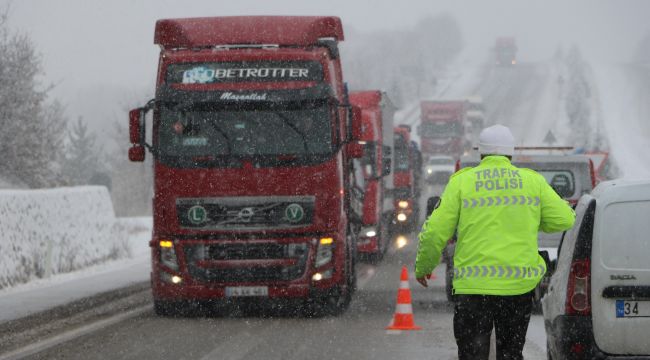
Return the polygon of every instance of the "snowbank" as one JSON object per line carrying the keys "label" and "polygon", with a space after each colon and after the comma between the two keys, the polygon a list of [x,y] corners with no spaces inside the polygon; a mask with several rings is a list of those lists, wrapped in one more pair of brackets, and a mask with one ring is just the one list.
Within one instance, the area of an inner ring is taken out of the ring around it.
{"label": "snowbank", "polygon": [[130,252],[127,232],[128,226],[116,220],[108,191],[105,187],[95,186],[64,188],[41,190],[0,190],[0,288],[57,273],[68,272],[108,260],[128,256]]}

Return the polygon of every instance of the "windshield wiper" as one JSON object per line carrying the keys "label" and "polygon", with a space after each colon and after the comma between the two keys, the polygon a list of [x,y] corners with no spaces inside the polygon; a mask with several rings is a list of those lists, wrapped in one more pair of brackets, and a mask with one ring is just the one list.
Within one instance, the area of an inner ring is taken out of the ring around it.
{"label": "windshield wiper", "polygon": [[308,143],[305,134],[301,131],[294,125],[289,122],[293,119],[291,119],[285,115],[281,113],[275,112],[277,113],[273,113],[279,117],[279,118],[283,120],[283,123],[293,130],[295,133],[299,135],[303,143],[305,154],[309,154]]}
{"label": "windshield wiper", "polygon": [[207,122],[212,126],[214,130],[218,132],[226,141],[227,151],[227,155],[229,155],[232,153],[231,142],[229,138],[225,132],[215,123],[211,121]]}
{"label": "windshield wiper", "polygon": [[[226,156],[232,154],[232,147],[231,142],[228,136],[225,131],[215,123],[211,121],[206,121],[209,125],[223,137],[226,141],[227,152]],[[175,112],[184,113],[188,111],[189,109],[198,105],[202,105],[202,103],[199,103],[188,101],[182,102],[175,105],[172,109]]]}

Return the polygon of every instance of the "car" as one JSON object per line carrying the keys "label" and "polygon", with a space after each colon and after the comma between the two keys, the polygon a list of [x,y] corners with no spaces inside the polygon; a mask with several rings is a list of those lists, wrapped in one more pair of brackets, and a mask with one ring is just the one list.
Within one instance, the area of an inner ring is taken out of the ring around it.
{"label": "car", "polygon": [[[560,196],[574,206],[582,195],[590,193],[597,182],[592,160],[587,155],[564,155],[516,154],[512,160],[513,165],[534,170],[541,174]],[[539,250],[551,261],[555,260],[562,233],[547,234],[540,232],[538,239]],[[443,252],[443,262],[447,263],[446,274],[446,287],[448,300],[453,301],[452,291],[453,287],[453,258],[455,250],[455,238],[449,241]],[[541,310],[539,301],[545,292],[553,269],[548,269],[547,273],[535,290],[534,304],[537,311]],[[457,169],[477,166],[480,162],[479,156],[464,156],[456,164]]]}
{"label": "car", "polygon": [[449,156],[440,155],[432,156],[428,158],[425,164],[425,178],[428,183],[433,184],[446,184],[448,181],[450,176],[454,173],[455,169],[455,159]]}
{"label": "car", "polygon": [[613,180],[599,184],[590,195],[583,195],[576,206],[576,225],[565,233],[560,247],[555,271],[551,279],[548,291],[542,299],[542,307],[547,339],[547,351],[549,359],[650,359],[650,343],[648,339],[650,332],[650,262],[647,257],[650,252],[650,222],[647,217],[650,212],[650,181]]}

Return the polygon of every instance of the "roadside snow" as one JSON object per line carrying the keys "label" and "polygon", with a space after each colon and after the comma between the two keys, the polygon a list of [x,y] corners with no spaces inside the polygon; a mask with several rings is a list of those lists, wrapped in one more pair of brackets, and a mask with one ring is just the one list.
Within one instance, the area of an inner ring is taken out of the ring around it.
{"label": "roadside snow", "polygon": [[642,66],[624,65],[594,65],[593,70],[598,86],[604,131],[610,145],[610,154],[615,160],[621,172],[621,177],[633,179],[650,178],[650,164],[647,153],[650,148],[650,108],[647,100],[650,95],[650,69]]}
{"label": "roadside snow", "polygon": [[37,190],[0,190],[0,288],[17,284],[59,273],[72,271],[111,259],[118,259],[129,255],[126,230],[115,218],[109,193],[105,187],[94,186]]}
{"label": "roadside snow", "polygon": [[128,235],[128,245],[131,250],[131,257],[107,262],[72,272],[54,275],[46,279],[38,279],[22,284],[0,290],[0,322],[15,319],[48,309],[103,292],[121,288],[138,283],[148,281],[150,272],[149,243],[151,236],[152,220],[150,216],[141,218],[118,218],[117,221],[124,226]]}

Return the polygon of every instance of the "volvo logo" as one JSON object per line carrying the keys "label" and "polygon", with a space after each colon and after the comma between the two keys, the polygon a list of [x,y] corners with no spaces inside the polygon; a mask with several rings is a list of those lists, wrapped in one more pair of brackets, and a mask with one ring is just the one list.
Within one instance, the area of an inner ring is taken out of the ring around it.
{"label": "volvo logo", "polygon": [[188,218],[192,224],[200,224],[206,221],[207,217],[207,213],[204,207],[200,205],[196,205],[191,207],[188,211]]}
{"label": "volvo logo", "polygon": [[240,210],[237,215],[237,218],[243,221],[244,222],[250,222],[251,219],[254,214],[254,211],[252,207],[245,207]]}
{"label": "volvo logo", "polygon": [[304,216],[304,210],[302,206],[296,203],[291,203],[293,204],[288,205],[285,210],[285,216],[289,221],[294,223],[298,222],[302,220]]}

